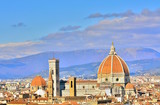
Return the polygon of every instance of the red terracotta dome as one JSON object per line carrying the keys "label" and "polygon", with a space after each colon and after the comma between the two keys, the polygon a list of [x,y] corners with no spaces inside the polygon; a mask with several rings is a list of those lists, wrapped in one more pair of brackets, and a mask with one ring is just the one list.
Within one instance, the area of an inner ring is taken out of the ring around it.
{"label": "red terracotta dome", "polygon": [[126,89],[134,89],[134,85],[130,83],[129,82],[126,86]]}
{"label": "red terracotta dome", "polygon": [[33,80],[32,79],[31,86],[46,86],[46,82],[41,76],[36,76]]}
{"label": "red terracotta dome", "polygon": [[119,73],[123,73],[128,76],[129,76],[129,70],[127,65],[123,59],[119,56],[116,54],[115,49],[112,43],[110,54],[109,52],[109,54],[102,62],[99,67],[98,72],[98,74],[109,74],[114,73],[112,74],[116,73],[115,74]]}

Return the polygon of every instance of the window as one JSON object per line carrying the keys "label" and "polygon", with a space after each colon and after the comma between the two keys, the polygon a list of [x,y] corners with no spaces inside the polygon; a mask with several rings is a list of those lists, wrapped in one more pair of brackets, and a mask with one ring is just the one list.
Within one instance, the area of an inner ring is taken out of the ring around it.
{"label": "window", "polygon": [[106,78],[106,81],[108,81],[108,78]]}
{"label": "window", "polygon": [[83,86],[83,89],[85,89],[85,86]]}
{"label": "window", "polygon": [[73,86],[73,84],[71,80],[71,89]]}
{"label": "window", "polygon": [[116,78],[116,81],[119,81],[119,78]]}
{"label": "window", "polygon": [[94,86],[91,87],[94,89]]}
{"label": "window", "polygon": [[51,75],[53,74],[53,70],[50,71]]}

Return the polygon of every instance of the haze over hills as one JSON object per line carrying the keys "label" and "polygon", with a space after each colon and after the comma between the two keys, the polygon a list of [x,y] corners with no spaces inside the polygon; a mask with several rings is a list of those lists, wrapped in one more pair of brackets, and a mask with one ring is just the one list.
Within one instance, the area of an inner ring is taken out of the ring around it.
{"label": "haze over hills", "polygon": [[[149,59],[143,60],[129,61],[125,62],[127,63],[130,70],[130,75],[142,75],[146,73],[148,73],[152,75],[160,75],[160,58],[156,58],[158,59]],[[95,78],[98,70],[98,68],[101,62],[94,62],[96,63],[92,63],[80,65],[73,66],[62,68],[61,67],[60,74],[61,78],[66,77],[72,76],[88,78]],[[48,70],[45,70],[39,73],[38,74],[43,76],[44,77],[48,77]],[[35,74],[31,76],[32,77],[36,76],[35,75]]]}
{"label": "haze over hills", "polygon": [[[96,73],[99,63],[108,55],[109,51],[109,48],[108,50],[98,49],[90,49],[88,50],[82,50],[63,52],[46,52],[29,56],[15,59],[7,60],[1,60],[0,63],[0,68],[1,72],[0,74],[0,78],[4,79],[9,78],[21,78],[29,76],[35,74],[35,75],[43,71],[45,71],[44,72],[48,70],[48,59],[50,59],[54,57],[60,59],[60,67],[61,77],[69,71],[72,71],[73,75],[84,75],[79,73],[81,73],[88,74],[86,73],[92,74]],[[152,49],[146,48],[129,48],[125,49],[121,49],[117,50],[117,54],[121,56],[128,64],[132,73],[132,71],[141,70],[149,70],[149,68],[159,68],[158,64],[160,56],[160,53]],[[154,65],[149,61],[155,61]],[[153,60],[148,60],[148,59],[152,59]]]}

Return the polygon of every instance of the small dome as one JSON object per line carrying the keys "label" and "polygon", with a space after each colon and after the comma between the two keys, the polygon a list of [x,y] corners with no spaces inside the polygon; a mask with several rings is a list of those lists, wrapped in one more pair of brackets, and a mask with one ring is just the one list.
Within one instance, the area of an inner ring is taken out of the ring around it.
{"label": "small dome", "polygon": [[41,76],[36,76],[33,80],[32,79],[31,86],[46,86],[46,82]]}
{"label": "small dome", "polygon": [[134,89],[134,85],[130,83],[129,82],[126,86],[126,89]]}

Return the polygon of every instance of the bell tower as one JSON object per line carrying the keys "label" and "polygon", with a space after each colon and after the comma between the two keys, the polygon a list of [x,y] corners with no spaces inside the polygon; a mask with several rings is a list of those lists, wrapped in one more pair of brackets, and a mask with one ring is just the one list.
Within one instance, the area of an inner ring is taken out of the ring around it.
{"label": "bell tower", "polygon": [[49,72],[51,73],[53,85],[53,90],[52,88],[53,92],[53,97],[58,96],[60,96],[60,87],[59,74],[59,60],[54,58],[50,60],[49,61]]}

